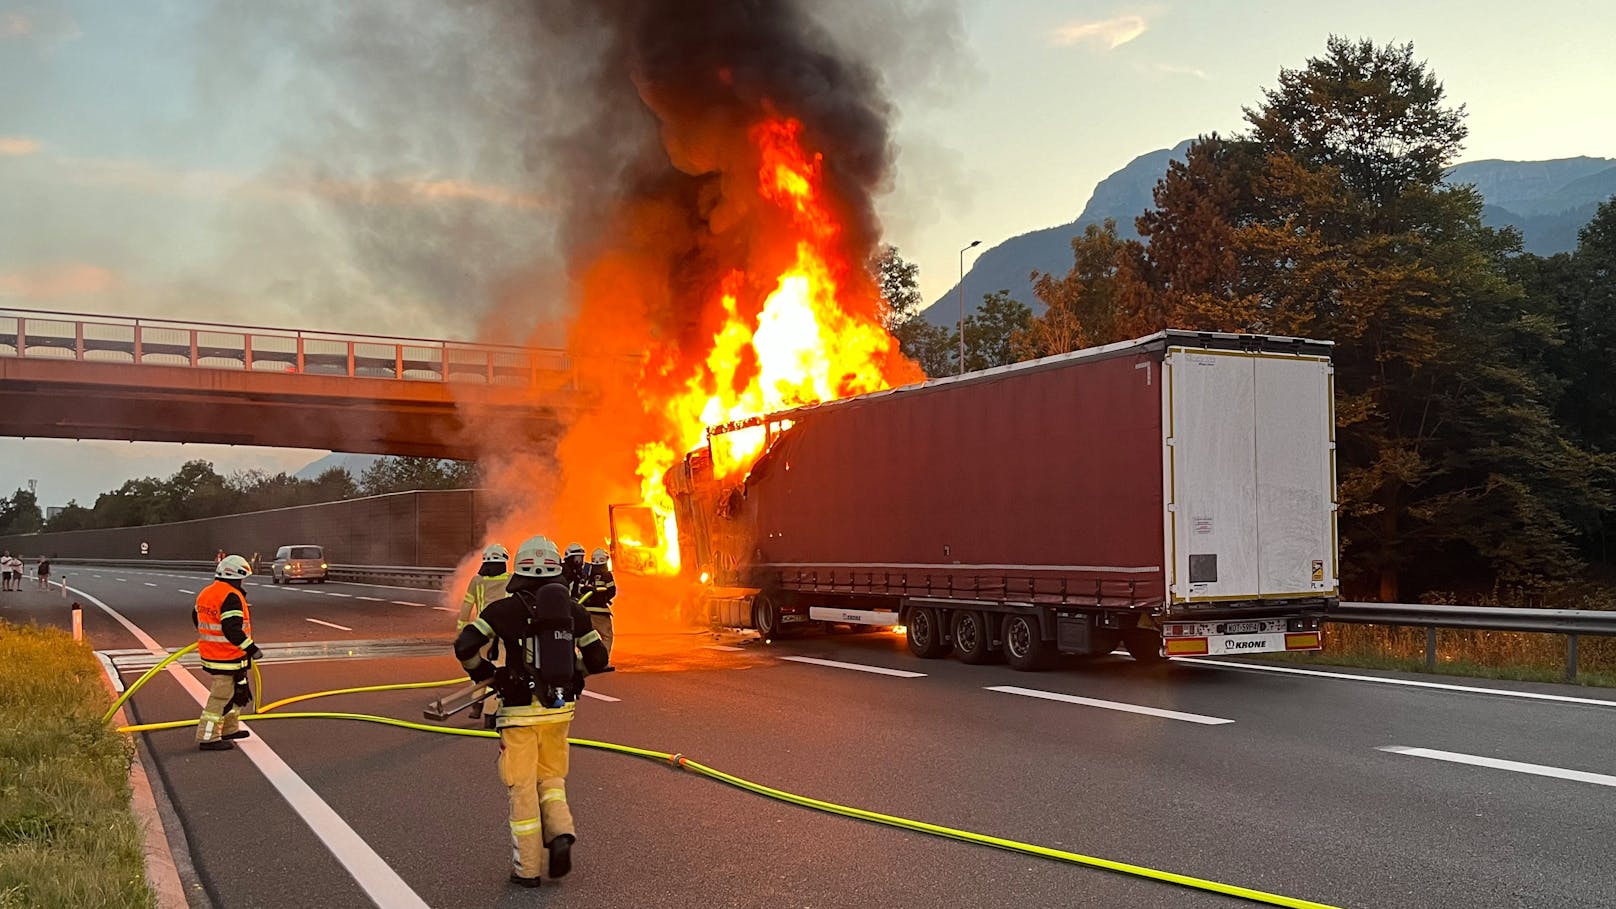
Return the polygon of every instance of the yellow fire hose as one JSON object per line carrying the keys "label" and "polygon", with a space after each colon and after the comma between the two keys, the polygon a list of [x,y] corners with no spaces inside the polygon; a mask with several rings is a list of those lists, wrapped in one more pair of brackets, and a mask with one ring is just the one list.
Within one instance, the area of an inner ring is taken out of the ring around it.
{"label": "yellow fire hose", "polygon": [[[108,722],[131,696],[151,678],[170,664],[187,654],[197,649],[198,643],[194,642],[168,656],[148,670],[116,699],[103,717],[103,722]],[[256,660],[250,663],[253,672],[255,684],[255,697],[262,698],[262,683],[261,672]]]}
{"label": "yellow fire hose", "polygon": [[[879,824],[1072,864],[1087,866],[1290,909],[1339,909],[1330,905],[1166,871],[904,818],[816,799],[760,784],[707,766],[677,753],[670,753],[587,739],[568,739],[571,745],[620,753],[667,763],[673,766],[766,797],[802,807]],[[376,715],[333,712],[268,713],[275,708],[290,703],[339,694],[413,689],[462,684],[463,677],[444,681],[390,684],[316,692],[283,699],[261,708],[260,712],[240,717],[247,721],[274,719],[343,719],[460,736],[498,738],[497,731],[439,726]],[[133,733],[192,727],[195,719],[119,727],[118,732]],[[137,681],[114,705],[114,710],[161,667],[162,663]],[[167,663],[186,651],[171,655]]]}

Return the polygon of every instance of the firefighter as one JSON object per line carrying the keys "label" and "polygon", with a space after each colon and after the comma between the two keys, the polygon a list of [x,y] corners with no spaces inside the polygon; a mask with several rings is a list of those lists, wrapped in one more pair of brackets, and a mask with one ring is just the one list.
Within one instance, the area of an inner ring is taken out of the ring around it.
{"label": "firefighter", "polygon": [[613,616],[611,607],[617,593],[615,579],[609,565],[609,554],[604,548],[596,548],[591,555],[590,563],[583,585],[584,590],[579,600],[589,614],[595,631],[599,634],[609,656],[613,641]]}
{"label": "firefighter", "polygon": [[[502,700],[495,719],[500,737],[499,775],[508,789],[514,866],[509,879],[520,886],[538,887],[546,871],[551,879],[565,876],[571,869],[570,851],[576,836],[564,786],[568,765],[568,733],[585,672],[597,672],[607,664],[606,649],[591,626],[589,615],[569,594],[562,580],[562,558],[554,543],[541,536],[527,539],[517,550],[507,596],[492,603],[462,630],[455,643],[455,654],[473,681],[492,684]],[[496,639],[503,642],[506,664],[497,668],[481,655],[482,647]]]}
{"label": "firefighter", "polygon": [[569,544],[565,552],[562,569],[562,579],[568,588],[569,594],[575,600],[581,599],[586,589],[585,584],[590,570],[586,562],[586,551],[581,543],[574,542]]}
{"label": "firefighter", "polygon": [[[507,595],[509,553],[503,545],[491,542],[483,551],[481,564],[477,573],[470,581],[462,601],[456,624],[457,633],[477,618],[487,605]],[[480,719],[483,714],[483,702],[479,701],[470,708],[469,714],[472,719]],[[498,641],[490,644],[485,653],[490,660],[498,659]]]}
{"label": "firefighter", "polygon": [[200,750],[229,750],[235,747],[232,740],[246,738],[250,733],[239,728],[239,710],[251,701],[252,695],[247,682],[247,670],[251,661],[261,657],[262,652],[252,638],[250,612],[242,585],[243,580],[252,573],[246,559],[236,555],[227,555],[216,564],[216,580],[198,594],[191,618],[198,631],[198,652],[203,667],[211,676],[210,691],[196,730],[196,741]]}

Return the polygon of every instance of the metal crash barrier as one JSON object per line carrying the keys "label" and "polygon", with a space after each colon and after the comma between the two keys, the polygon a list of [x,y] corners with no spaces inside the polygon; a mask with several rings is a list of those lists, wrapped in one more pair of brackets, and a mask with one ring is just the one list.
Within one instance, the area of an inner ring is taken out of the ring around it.
{"label": "metal crash barrier", "polygon": [[[442,567],[352,565],[330,564],[327,569],[327,579],[340,582],[369,583],[434,589],[453,574],[454,569]],[[70,565],[154,569],[211,573],[216,565],[213,561],[165,560],[57,559],[55,563]],[[260,558],[255,574],[267,574],[268,561]]]}
{"label": "metal crash barrier", "polygon": [[1490,630],[1567,635],[1565,677],[1572,681],[1577,677],[1578,641],[1581,635],[1616,636],[1616,612],[1592,610],[1567,610],[1410,604],[1342,602],[1325,614],[1326,621],[1354,624],[1424,627],[1426,631],[1426,669],[1434,672],[1437,655],[1437,630],[1441,628]]}

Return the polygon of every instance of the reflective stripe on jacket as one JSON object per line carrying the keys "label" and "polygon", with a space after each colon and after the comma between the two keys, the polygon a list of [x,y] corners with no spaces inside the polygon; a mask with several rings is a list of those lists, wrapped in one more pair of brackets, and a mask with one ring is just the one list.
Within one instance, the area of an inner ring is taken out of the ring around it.
{"label": "reflective stripe on jacket", "polygon": [[494,576],[476,575],[470,581],[462,601],[456,625],[457,631],[476,620],[487,605],[508,595],[507,586],[510,577],[509,572]]}
{"label": "reflective stripe on jacket", "polygon": [[[198,594],[195,609],[198,638],[198,652],[204,668],[225,671],[245,669],[249,662],[246,651],[253,646],[250,616],[244,593],[223,580],[216,580]],[[225,622],[231,619],[240,619],[242,639],[239,643],[231,641],[225,630]],[[233,597],[235,602],[226,605]]]}

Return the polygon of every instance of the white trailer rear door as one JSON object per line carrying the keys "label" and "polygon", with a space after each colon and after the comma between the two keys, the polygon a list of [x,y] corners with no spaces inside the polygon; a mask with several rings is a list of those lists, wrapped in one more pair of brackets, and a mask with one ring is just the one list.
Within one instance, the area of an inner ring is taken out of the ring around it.
{"label": "white trailer rear door", "polygon": [[1165,471],[1171,596],[1176,602],[1329,595],[1335,591],[1333,446],[1330,366],[1323,358],[1177,348],[1168,351],[1165,427],[1168,437]]}
{"label": "white trailer rear door", "polygon": [[1322,360],[1271,356],[1254,357],[1256,393],[1256,475],[1259,545],[1259,593],[1265,597],[1335,594],[1336,588],[1333,417],[1330,365]]}

